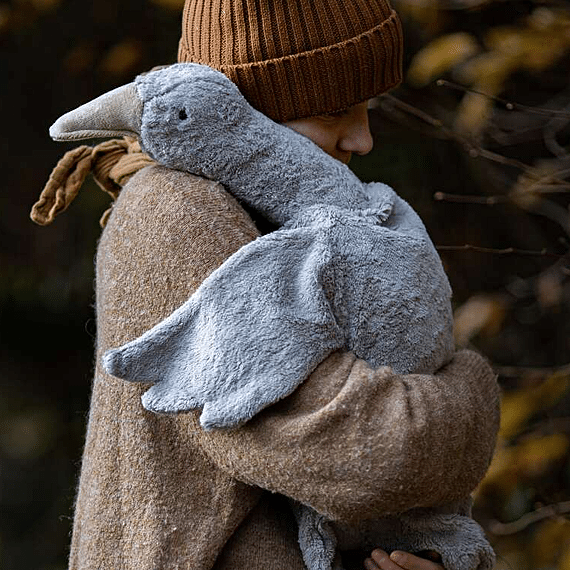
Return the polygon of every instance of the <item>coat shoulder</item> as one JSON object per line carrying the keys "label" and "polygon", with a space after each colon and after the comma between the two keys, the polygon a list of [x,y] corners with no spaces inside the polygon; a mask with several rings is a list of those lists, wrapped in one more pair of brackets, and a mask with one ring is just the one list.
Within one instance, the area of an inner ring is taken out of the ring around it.
{"label": "coat shoulder", "polygon": [[114,331],[113,341],[136,336],[163,319],[186,300],[209,274],[238,249],[259,235],[251,219],[232,196],[220,184],[196,176],[158,166],[150,166],[140,171],[129,180],[120,193],[99,243],[97,254],[97,311],[100,331]]}

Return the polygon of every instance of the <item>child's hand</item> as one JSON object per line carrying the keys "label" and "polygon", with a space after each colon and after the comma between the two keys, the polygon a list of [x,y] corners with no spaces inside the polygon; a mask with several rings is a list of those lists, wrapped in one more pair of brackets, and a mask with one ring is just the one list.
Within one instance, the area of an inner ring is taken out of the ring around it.
{"label": "child's hand", "polygon": [[399,551],[395,551],[390,555],[379,549],[375,549],[372,553],[370,558],[367,558],[364,563],[366,570],[444,570],[444,567],[440,564],[424,558],[420,558],[412,554]]}

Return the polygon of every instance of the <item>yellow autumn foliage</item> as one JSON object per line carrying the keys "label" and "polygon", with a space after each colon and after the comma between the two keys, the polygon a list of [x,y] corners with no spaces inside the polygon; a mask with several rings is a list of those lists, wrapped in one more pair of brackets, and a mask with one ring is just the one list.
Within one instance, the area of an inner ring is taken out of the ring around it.
{"label": "yellow autumn foliage", "polygon": [[[544,566],[554,564],[559,558],[559,563],[558,568],[564,568],[563,564],[564,556],[560,557],[570,549],[570,522],[561,516],[541,522],[533,536],[530,546],[530,551],[532,558],[536,563]],[[570,563],[570,558],[567,559]]]}
{"label": "yellow autumn foliage", "polygon": [[520,173],[509,194],[510,199],[517,205],[523,209],[531,210],[542,200],[541,191],[545,188],[557,184],[560,180],[560,175],[564,176],[564,168],[561,172],[561,165],[559,160],[553,159],[551,160],[539,160],[533,166],[532,171]]}
{"label": "yellow autumn foliage", "polygon": [[476,39],[468,33],[460,32],[439,37],[428,44],[422,49],[416,53],[408,69],[407,79],[410,84],[416,87],[425,86],[458,64],[477,53],[480,49]]}
{"label": "yellow autumn foliage", "polygon": [[464,347],[468,345],[469,340],[479,333],[491,334],[495,334],[499,331],[505,317],[507,308],[504,296],[495,296],[479,294],[471,297],[454,311],[454,330],[455,342],[460,347]]}
{"label": "yellow autumn foliage", "polygon": [[437,2],[430,0],[396,0],[398,12],[404,19],[408,18],[420,24],[423,29],[430,30],[435,33],[441,26],[445,18]]}
{"label": "yellow autumn foliage", "polygon": [[491,465],[477,492],[484,493],[492,489],[500,492],[504,496],[508,496],[513,489],[523,480],[527,480],[541,476],[549,470],[552,466],[565,457],[570,447],[570,440],[566,434],[557,433],[544,436],[531,435],[516,445],[506,446],[504,439],[500,439]]}
{"label": "yellow autumn foliage", "polygon": [[567,391],[569,386],[568,376],[553,374],[540,385],[503,394],[501,405],[501,425],[496,450],[491,464],[486,476],[478,488],[478,493],[484,493],[491,489],[499,490],[505,497],[519,484],[521,479],[530,479],[538,477],[547,472],[552,465],[564,458],[570,449],[570,441],[567,434],[557,433],[546,435],[531,434],[521,438],[514,444],[508,443],[527,426],[530,419],[538,412],[549,408],[556,404]]}
{"label": "yellow autumn foliage", "polygon": [[570,47],[570,24],[566,26],[551,26],[546,29],[536,29],[511,27],[498,27],[490,30],[486,36],[485,43],[489,50],[502,54],[516,61],[520,67],[535,71],[541,71],[553,65]]}
{"label": "yellow autumn foliage", "polygon": [[127,39],[112,47],[106,54],[99,68],[104,74],[116,77],[120,77],[127,76],[132,73],[141,57],[141,52],[142,48],[139,42],[131,39]]}
{"label": "yellow autumn foliage", "polygon": [[454,123],[454,130],[462,134],[468,134],[475,138],[481,134],[488,122],[492,114],[494,104],[488,95],[494,95],[500,92],[496,89],[492,90],[484,84],[475,86],[477,90],[482,93],[466,93],[458,107]]}
{"label": "yellow autumn foliage", "polygon": [[514,549],[502,551],[499,556],[493,570],[530,570],[527,564],[528,560],[526,554],[519,549],[513,548]]}
{"label": "yellow autumn foliage", "polygon": [[511,73],[516,70],[518,63],[515,58],[510,57],[502,53],[493,51],[481,53],[465,62],[456,72],[456,77],[461,83],[469,85],[481,84],[494,85],[493,91],[500,91]]}
{"label": "yellow autumn foliage", "polygon": [[565,542],[565,547],[562,552],[558,561],[557,570],[570,570],[570,544],[567,542]]}
{"label": "yellow autumn foliage", "polygon": [[562,433],[555,433],[541,437],[532,437],[522,442],[515,447],[515,459],[513,468],[523,477],[530,478],[535,478],[541,476],[550,468],[552,464],[563,458],[569,450],[570,444],[568,436]]}
{"label": "yellow autumn foliage", "polygon": [[[538,268],[531,276],[513,268],[512,288],[493,293],[472,290],[454,315],[457,346],[476,345],[492,354],[503,385],[501,429],[493,461],[476,494],[476,514],[498,555],[495,570],[570,570],[570,526],[568,485],[570,474],[570,439],[569,420],[570,363],[555,370],[553,362],[568,362],[567,325],[563,325],[568,307],[568,162],[570,151],[568,135],[568,67],[561,64],[570,60],[570,4],[563,2],[502,2],[498,0],[459,0],[452,2],[429,2],[425,0],[392,0],[414,35],[408,45],[422,45],[412,56],[406,83],[417,90],[402,89],[402,99],[419,109],[444,138],[455,140],[466,152],[475,147],[483,152],[474,155],[497,160],[487,173],[483,159],[467,163],[477,177],[492,183],[472,194],[499,193],[518,214],[550,224],[562,234],[557,246],[536,240],[527,232],[517,244],[494,242],[496,249],[512,248],[524,267],[523,258]],[[445,95],[430,87],[422,89],[441,77],[448,80]],[[517,331],[520,324],[526,330],[523,344]],[[550,331],[560,331],[560,336],[551,342]],[[534,339],[530,330],[536,322],[539,328]],[[521,362],[521,349],[530,352]],[[520,147],[526,154],[516,155]]]}
{"label": "yellow autumn foliage", "polygon": [[[492,27],[484,35],[483,43],[486,49],[481,53],[482,49],[471,34],[460,32],[437,36],[415,54],[408,69],[407,80],[410,85],[417,88],[423,87],[453,69],[458,81],[485,95],[469,92],[465,94],[456,112],[454,128],[462,134],[478,138],[484,130],[495,107],[492,98],[501,94],[509,78],[518,70],[540,72],[551,67],[570,50],[570,17],[567,11],[539,7],[517,25]],[[408,9],[410,3],[403,1],[403,5]],[[415,16],[412,10],[409,15]]]}
{"label": "yellow autumn foliage", "polygon": [[549,408],[557,402],[568,390],[569,382],[568,377],[553,374],[544,382],[537,386],[518,390],[503,395],[501,406],[501,421],[500,434],[503,439],[508,440],[518,435],[529,419],[539,411]]}
{"label": "yellow autumn foliage", "polygon": [[[539,72],[549,68],[570,50],[570,18],[552,13],[552,19],[546,16],[551,13],[546,8],[539,8],[530,16],[522,26],[506,26],[491,28],[485,36],[484,43],[487,51],[470,61],[459,70],[458,75],[461,81],[472,86],[474,90],[492,97],[500,95],[509,77],[517,70],[524,69],[533,72]],[[471,134],[476,137],[483,131],[491,115],[494,104],[491,99],[472,93],[466,93],[456,113],[455,127],[459,132]]]}

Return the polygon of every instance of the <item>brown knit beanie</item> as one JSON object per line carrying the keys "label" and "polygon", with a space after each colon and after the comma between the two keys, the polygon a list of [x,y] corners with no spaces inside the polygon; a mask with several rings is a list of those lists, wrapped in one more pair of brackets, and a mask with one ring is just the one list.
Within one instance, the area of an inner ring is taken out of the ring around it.
{"label": "brown knit beanie", "polygon": [[387,0],[186,0],[178,58],[180,62],[195,62],[208,65],[221,71],[237,84],[242,93],[254,107],[278,122],[340,111],[384,92],[400,83],[403,45],[400,20]]}

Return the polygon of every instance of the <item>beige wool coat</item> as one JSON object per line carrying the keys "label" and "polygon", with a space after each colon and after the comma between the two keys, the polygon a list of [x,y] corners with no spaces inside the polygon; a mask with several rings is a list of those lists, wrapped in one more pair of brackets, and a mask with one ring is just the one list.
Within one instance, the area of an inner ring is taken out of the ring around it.
{"label": "beige wool coat", "polygon": [[334,353],[322,363],[295,393],[260,413],[246,425],[236,430],[203,432],[198,423],[198,413],[158,416],[143,409],[139,398],[149,386],[126,382],[105,374],[100,365],[103,352],[138,337],[182,304],[207,275],[240,247],[259,235],[250,217],[219,184],[154,165],[142,169],[127,182],[118,197],[98,247],[96,296],[98,325],[95,379],[75,512],[70,559],[71,570],[304,570],[295,523],[283,494],[311,506],[333,520],[352,523],[418,507],[439,506],[464,499],[482,478],[492,455],[499,420],[497,380],[484,358],[464,350],[436,375],[398,376],[385,367],[375,371],[349,353]]}

